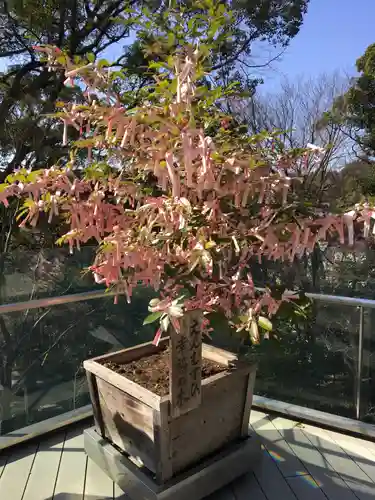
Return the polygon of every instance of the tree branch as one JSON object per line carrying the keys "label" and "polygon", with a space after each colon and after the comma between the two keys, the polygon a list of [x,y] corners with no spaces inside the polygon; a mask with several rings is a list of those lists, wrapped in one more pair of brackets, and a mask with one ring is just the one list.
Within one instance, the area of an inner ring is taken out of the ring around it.
{"label": "tree branch", "polygon": [[4,123],[5,118],[18,96],[21,90],[21,82],[23,78],[27,74],[31,71],[43,65],[38,61],[30,61],[17,72],[11,87],[9,90],[8,95],[5,97],[0,105],[0,124]]}
{"label": "tree branch", "polygon": [[11,24],[11,28],[15,37],[18,41],[24,48],[25,49],[23,50],[28,52],[32,60],[35,60],[35,56],[33,50],[29,47],[25,41],[25,39],[18,33],[16,20],[12,17],[8,9],[7,3],[8,2],[4,1],[4,12]]}
{"label": "tree branch", "polygon": [[273,62],[277,60],[282,54],[284,54],[286,49],[283,49],[282,51],[275,56],[273,57],[265,63],[256,65],[250,64],[241,59],[238,59],[239,62],[248,68],[253,69],[259,68],[263,68],[268,66]]}
{"label": "tree branch", "polygon": [[245,51],[249,48],[254,39],[254,36],[250,36],[241,46],[238,51],[237,51],[229,58],[225,59],[225,63],[220,63],[212,67],[212,71],[215,71],[220,69],[227,65],[233,64],[233,63],[237,61],[238,57]]}

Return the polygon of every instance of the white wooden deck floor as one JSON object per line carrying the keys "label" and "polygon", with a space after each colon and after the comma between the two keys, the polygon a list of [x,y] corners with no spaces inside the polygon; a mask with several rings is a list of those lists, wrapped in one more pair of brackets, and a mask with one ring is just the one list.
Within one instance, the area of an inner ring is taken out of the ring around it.
{"label": "white wooden deck floor", "polygon": [[[262,460],[244,477],[211,496],[209,500],[375,500],[375,443],[363,440],[252,410],[250,422],[262,443]],[[4,453],[0,457],[0,500],[130,500],[92,461],[87,459],[83,449],[82,427],[75,427],[61,433]]]}

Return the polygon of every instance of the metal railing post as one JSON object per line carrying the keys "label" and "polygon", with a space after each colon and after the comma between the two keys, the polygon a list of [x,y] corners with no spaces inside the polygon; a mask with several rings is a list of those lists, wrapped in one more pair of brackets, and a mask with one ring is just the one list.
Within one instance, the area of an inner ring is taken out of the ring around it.
{"label": "metal railing post", "polygon": [[359,311],[360,315],[359,320],[359,328],[358,351],[357,373],[356,382],[356,419],[360,421],[361,415],[361,400],[362,378],[363,354],[364,325],[364,307],[360,306]]}

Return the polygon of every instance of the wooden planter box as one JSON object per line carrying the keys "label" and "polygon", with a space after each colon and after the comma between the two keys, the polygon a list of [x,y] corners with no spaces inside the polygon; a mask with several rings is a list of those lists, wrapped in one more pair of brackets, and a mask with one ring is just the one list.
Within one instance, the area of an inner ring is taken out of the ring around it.
{"label": "wooden planter box", "polygon": [[[98,357],[84,362],[84,367],[87,373],[97,432],[130,456],[140,459],[146,468],[155,474],[156,480],[161,484],[230,443],[238,441],[248,436],[249,420],[256,369],[256,365],[245,365],[210,377],[202,381],[202,401],[200,406],[174,419],[170,418],[169,403],[169,396],[160,397],[123,376],[100,364],[105,360],[123,364],[160,351],[169,339],[163,339],[158,348],[150,343]],[[227,366],[237,358],[232,353],[204,344],[202,356]]]}

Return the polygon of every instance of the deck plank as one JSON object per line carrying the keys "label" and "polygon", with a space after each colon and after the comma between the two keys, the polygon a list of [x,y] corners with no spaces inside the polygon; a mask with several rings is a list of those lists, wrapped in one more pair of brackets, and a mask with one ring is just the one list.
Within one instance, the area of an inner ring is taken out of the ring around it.
{"label": "deck plank", "polygon": [[53,500],[81,500],[83,496],[85,480],[87,458],[84,450],[83,431],[84,427],[78,427],[68,431],[65,440],[59,469],[56,484]]}
{"label": "deck plank", "polygon": [[298,499],[305,500],[326,500],[326,496],[320,487],[312,477],[310,474],[300,474],[302,475],[286,478],[289,485]]}
{"label": "deck plank", "polygon": [[227,487],[222,488],[216,492],[213,493],[204,499],[205,500],[236,500],[233,491],[230,486],[225,486]]}
{"label": "deck plank", "polygon": [[305,424],[301,429],[315,447],[318,447],[320,452],[328,462],[342,478],[348,486],[360,500],[366,500],[369,498],[375,498],[375,483],[358,465],[352,458],[348,456],[344,450],[326,433],[324,429],[316,428]]}
{"label": "deck plank", "polygon": [[253,415],[250,420],[252,427],[261,439],[263,445],[268,452],[278,468],[283,475],[295,498],[307,500],[326,500],[326,497],[320,487],[308,472],[305,466],[297,456],[292,449],[272,423],[267,414],[258,411],[253,413]]}
{"label": "deck plank", "polygon": [[22,500],[36,500],[52,498],[62,453],[65,437],[65,431],[48,439],[41,441],[35,457],[30,477],[25,490]]}
{"label": "deck plank", "polygon": [[236,500],[268,500],[264,493],[259,484],[253,472],[249,472],[249,473],[235,481],[232,486],[234,494]]}
{"label": "deck plank", "polygon": [[367,445],[374,444],[355,437],[342,434],[328,430],[326,432],[330,438],[334,440],[357,464],[370,478],[375,479],[375,450],[373,453]]}
{"label": "deck plank", "polygon": [[260,438],[261,441],[277,465],[284,477],[291,477],[302,474],[308,474],[308,472],[303,464],[295,454],[289,445],[274,426],[265,413],[257,411],[252,411],[250,419],[251,426]]}
{"label": "deck plank", "polygon": [[0,455],[0,479],[6,466],[7,461],[8,457],[8,454],[3,452],[1,452]]}
{"label": "deck plank", "polygon": [[2,499],[21,500],[23,494],[32,468],[37,448],[37,443],[33,443],[12,452],[4,469],[0,479],[0,498]]}
{"label": "deck plank", "polygon": [[253,472],[263,492],[268,500],[296,500],[296,497],[275,463],[264,446],[262,444],[262,454],[259,463],[255,465]]}
{"label": "deck plank", "polygon": [[119,486],[115,483],[114,482],[114,487],[113,496],[114,500],[130,500],[130,498],[126,493],[121,490]]}
{"label": "deck plank", "polygon": [[320,488],[330,500],[358,500],[340,476],[334,469],[327,460],[311,442],[299,427],[299,423],[279,417],[272,417],[271,420],[275,427],[287,441],[295,453],[304,464],[309,473]]}
{"label": "deck plank", "polygon": [[[306,424],[299,424],[289,419],[272,416],[259,411],[252,411],[250,422],[262,444],[262,458],[252,471],[204,500],[373,500],[375,496],[375,444],[361,439]],[[6,500],[130,500],[128,496],[116,485],[85,455],[82,432],[85,426],[68,429],[65,439],[63,432],[45,439],[41,438],[39,445],[31,443],[23,447],[0,454],[0,498]]]}
{"label": "deck plank", "polygon": [[91,459],[88,459],[87,464],[84,500],[113,500],[113,482],[104,471],[97,466]]}

